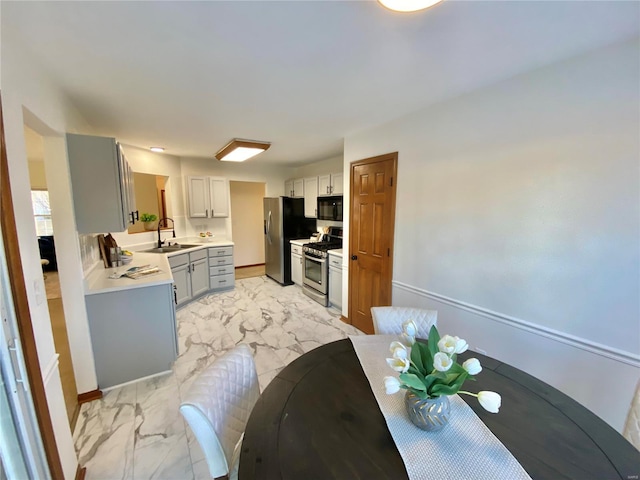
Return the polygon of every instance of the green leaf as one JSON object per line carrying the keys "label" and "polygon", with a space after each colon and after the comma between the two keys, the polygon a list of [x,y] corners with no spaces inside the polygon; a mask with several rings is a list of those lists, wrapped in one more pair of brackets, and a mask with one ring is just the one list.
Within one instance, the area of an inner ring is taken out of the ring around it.
{"label": "green leaf", "polygon": [[400,381],[412,389],[420,391],[425,391],[426,393],[426,388],[424,384],[415,374],[404,373],[399,376]]}
{"label": "green leaf", "polygon": [[451,386],[442,384],[436,384],[438,385],[434,385],[431,391],[432,396],[433,395],[452,395],[458,392],[458,391],[460,387]]}
{"label": "green leaf", "polygon": [[421,372],[425,371],[423,362],[422,360],[420,344],[417,342],[411,347],[411,352],[410,359]]}
{"label": "green leaf", "polygon": [[421,344],[420,348],[420,352],[422,361],[424,368],[425,373],[428,374],[433,371],[433,356],[430,351],[427,345]]}
{"label": "green leaf", "polygon": [[426,386],[426,390],[430,395],[430,389],[434,383],[438,380],[438,377],[434,375],[427,375],[424,380],[425,388]]}
{"label": "green leaf", "polygon": [[432,358],[439,350],[437,345],[440,339],[439,333],[435,325],[433,325],[430,330],[428,340],[428,345],[430,353]]}

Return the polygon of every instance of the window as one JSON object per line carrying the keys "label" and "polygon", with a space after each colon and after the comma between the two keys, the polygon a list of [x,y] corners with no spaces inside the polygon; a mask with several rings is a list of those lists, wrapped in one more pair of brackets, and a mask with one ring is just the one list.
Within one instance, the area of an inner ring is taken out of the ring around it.
{"label": "window", "polygon": [[53,235],[53,229],[52,225],[50,204],[48,191],[44,190],[32,190],[31,192],[32,204],[36,229],[36,234],[39,236],[48,236]]}

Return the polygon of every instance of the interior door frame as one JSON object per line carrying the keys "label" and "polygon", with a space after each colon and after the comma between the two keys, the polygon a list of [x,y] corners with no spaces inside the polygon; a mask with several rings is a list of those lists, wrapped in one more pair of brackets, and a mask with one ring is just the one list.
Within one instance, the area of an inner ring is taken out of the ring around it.
{"label": "interior door frame", "polygon": [[1,96],[0,98],[0,209],[2,213],[0,220],[2,228],[7,266],[11,293],[21,341],[23,354],[39,429],[50,473],[53,479],[65,479],[55,437],[53,426],[47,401],[45,388],[40,367],[35,339],[26,290],[18,240],[9,175],[7,152],[5,139]]}
{"label": "interior door frame", "polygon": [[[359,166],[391,160],[393,161],[392,184],[393,188],[393,192],[391,200],[391,211],[389,223],[391,230],[389,245],[389,254],[387,258],[388,266],[388,278],[384,279],[387,287],[388,295],[388,302],[383,302],[391,306],[392,300],[392,290],[393,268],[395,229],[396,204],[398,157],[398,151],[354,161],[350,163],[349,222],[349,233],[348,260],[350,265],[352,261],[352,246],[354,231],[354,216],[352,211],[354,203],[354,180],[355,168]],[[348,307],[349,323],[353,325],[354,314],[352,309],[356,307],[354,303],[355,277],[353,274],[353,270],[349,265],[348,272]]]}

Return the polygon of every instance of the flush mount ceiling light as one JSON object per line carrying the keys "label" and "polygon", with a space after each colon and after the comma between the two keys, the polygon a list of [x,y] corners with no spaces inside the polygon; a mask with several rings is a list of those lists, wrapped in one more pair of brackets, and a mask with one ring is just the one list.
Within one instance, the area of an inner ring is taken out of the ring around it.
{"label": "flush mount ceiling light", "polygon": [[231,141],[216,153],[215,156],[219,161],[226,161],[241,162],[246,160],[265,151],[270,147],[270,143],[268,142],[239,139],[236,138]]}
{"label": "flush mount ceiling light", "polygon": [[434,5],[441,2],[443,0],[378,0],[378,2],[387,8],[394,11],[403,12],[412,12],[420,10],[425,9]]}
{"label": "flush mount ceiling light", "polygon": [[164,148],[162,147],[150,147],[150,149],[151,151],[159,153],[164,152]]}

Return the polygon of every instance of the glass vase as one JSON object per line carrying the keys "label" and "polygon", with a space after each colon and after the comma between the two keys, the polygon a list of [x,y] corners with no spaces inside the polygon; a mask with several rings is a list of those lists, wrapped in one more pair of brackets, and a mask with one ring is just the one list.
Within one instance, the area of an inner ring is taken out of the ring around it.
{"label": "glass vase", "polygon": [[428,431],[437,431],[441,429],[448,423],[450,416],[450,404],[448,396],[442,396],[433,398],[422,399],[407,389],[405,396],[405,405],[410,419],[414,425],[423,430]]}

